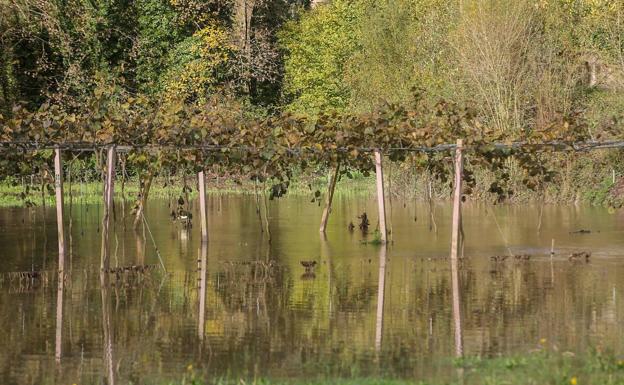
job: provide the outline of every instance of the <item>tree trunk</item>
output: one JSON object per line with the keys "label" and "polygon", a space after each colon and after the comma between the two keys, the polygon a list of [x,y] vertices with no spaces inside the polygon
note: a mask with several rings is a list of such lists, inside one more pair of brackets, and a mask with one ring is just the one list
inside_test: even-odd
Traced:
{"label": "tree trunk", "polygon": [[322,216],[320,228],[320,233],[325,233],[328,221],[334,194],[337,181],[339,176],[340,166],[340,160],[336,165],[334,173],[330,179],[330,183],[328,189],[325,207]]}
{"label": "tree trunk", "polygon": [[150,172],[147,177],[144,184],[141,189],[141,195],[139,201],[139,206],[137,210],[136,215],[134,222],[134,227],[136,230],[142,218],[144,212],[152,182],[153,178],[153,174]]}
{"label": "tree trunk", "polygon": [[244,58],[244,67],[243,76],[244,84],[248,94],[250,90],[251,73],[250,69],[251,55],[251,23],[254,10],[258,0],[235,0],[234,19],[234,26],[236,38],[239,48],[243,54]]}

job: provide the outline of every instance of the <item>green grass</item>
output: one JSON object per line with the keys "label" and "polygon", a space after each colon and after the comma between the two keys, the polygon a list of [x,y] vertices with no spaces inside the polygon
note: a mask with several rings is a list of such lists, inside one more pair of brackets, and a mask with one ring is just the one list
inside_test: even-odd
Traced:
{"label": "green grass", "polygon": [[449,370],[446,374],[452,380],[431,378],[413,379],[377,378],[373,377],[353,378],[271,379],[218,379],[205,382],[191,369],[179,382],[165,382],[161,384],[169,385],[233,385],[237,384],[272,385],[397,385],[412,384],[433,385],[454,384],[521,385],[533,384],[548,385],[581,385],[585,384],[624,385],[624,359],[616,354],[594,349],[585,354],[579,356],[572,353],[544,349],[531,353],[493,358],[469,357],[458,359],[449,359]]}
{"label": "green grass", "polygon": [[[0,183],[0,207],[22,207],[29,203],[36,206],[41,206],[44,199],[46,205],[52,206],[55,202],[54,192],[47,188],[42,198],[40,185],[32,185],[25,197],[21,196],[25,188],[21,184],[9,179]],[[353,179],[344,178],[336,187],[335,195],[339,196],[344,195],[369,195],[375,192],[375,183],[372,177],[367,178],[360,176]],[[292,195],[313,197],[315,191],[319,190],[322,194],[326,193],[328,183],[326,177],[311,178],[302,176],[292,183],[288,190],[288,194]],[[73,182],[71,186],[71,192],[74,202],[95,203],[102,203],[102,183],[94,182],[79,183]],[[254,184],[250,181],[245,181],[240,185],[231,180],[220,179],[218,182],[214,180],[207,182],[207,194],[254,194]],[[179,180],[170,185],[166,185],[164,179],[156,179],[150,190],[150,199],[161,199],[171,197],[176,198],[182,194],[183,183]],[[124,195],[127,200],[135,200],[139,191],[139,185],[136,179],[125,182]],[[189,194],[191,199],[196,197],[196,182],[190,177],[187,182],[193,191]],[[122,199],[121,182],[116,180],[115,185],[116,199]],[[69,201],[70,187],[66,180],[64,187],[65,202]],[[261,192],[264,186],[259,185],[258,188]],[[269,187],[267,182],[267,193]]]}
{"label": "green grass", "polygon": [[[604,206],[612,203],[611,191],[613,186],[612,175],[601,169],[602,173],[597,176],[593,173],[579,178],[583,183],[574,180],[564,194],[557,183],[548,184],[546,194],[548,202],[570,203],[579,199],[593,205]],[[320,194],[315,198],[323,202],[327,191],[329,170],[317,170],[304,172],[295,168],[288,191],[288,195],[303,196],[313,198],[317,190]],[[424,187],[423,175],[414,175],[413,170],[399,168],[386,183],[386,194],[412,199],[424,197]],[[26,202],[39,206],[42,202],[40,187],[35,183],[25,200],[20,196],[24,190],[21,179],[8,179],[0,182],[0,207],[17,207],[24,206]],[[351,178],[344,176],[337,182],[335,196],[373,196],[376,192],[374,175],[366,176],[359,172],[351,171]],[[207,179],[207,194],[254,194],[254,184],[247,178],[242,178],[242,183],[236,183],[233,178],[220,177]],[[96,182],[79,183],[73,182],[72,187],[73,196],[86,203],[101,203],[102,183]],[[172,196],[177,198],[181,193],[183,183],[179,178],[170,185],[166,187],[165,178],[161,176],[154,181],[150,194],[150,198],[165,198]],[[492,202],[495,196],[488,192],[491,175],[480,170],[471,199]],[[514,195],[509,202],[530,202],[539,198],[537,193],[522,186],[520,182],[516,181]],[[134,200],[138,192],[138,182],[135,176],[126,182],[125,197],[129,200]],[[434,189],[435,199],[448,199],[450,192],[448,184],[437,182]],[[46,205],[54,205],[54,191],[46,191]],[[96,176],[79,169],[73,175],[86,175],[85,179],[92,180]],[[121,199],[120,178],[115,181],[116,199]],[[196,187],[196,182],[192,175],[188,176],[188,184],[194,191]],[[270,182],[256,186],[259,190],[270,189]],[[67,202],[69,186],[66,180],[65,186]],[[195,191],[190,195],[195,198]]]}

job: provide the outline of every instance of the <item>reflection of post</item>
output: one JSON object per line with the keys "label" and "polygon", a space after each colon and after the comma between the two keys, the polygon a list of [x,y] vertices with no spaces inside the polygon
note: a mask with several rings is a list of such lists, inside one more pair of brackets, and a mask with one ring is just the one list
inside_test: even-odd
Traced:
{"label": "reflection of post", "polygon": [[113,209],[115,162],[115,157],[116,153],[115,146],[111,146],[108,148],[107,161],[107,169],[105,189],[104,200],[104,211],[102,231],[101,258],[101,270],[108,272],[110,266],[109,249],[109,235],[110,219]]}
{"label": "reflection of post", "polygon": [[555,240],[553,237],[551,244],[550,260],[551,280],[551,285],[554,285],[554,273],[553,258],[555,254]]}
{"label": "reflection of post", "polygon": [[380,249],[379,258],[378,292],[376,322],[375,346],[375,350],[378,354],[380,352],[382,343],[383,325],[383,316],[385,296],[385,281],[386,259],[386,246],[382,245]]}
{"label": "reflection of post", "polygon": [[452,258],[451,263],[452,296],[453,315],[455,338],[456,355],[460,358],[463,354],[463,335],[462,328],[461,305],[460,291],[458,262],[457,258]]}
{"label": "reflection of post", "polygon": [[375,158],[376,174],[377,196],[378,201],[379,223],[379,230],[381,235],[381,239],[382,243],[386,243],[387,239],[386,219],[384,186],[383,177],[382,156],[379,150],[375,150],[374,154]]}
{"label": "reflection of post", "polygon": [[201,242],[200,268],[199,287],[199,302],[198,325],[198,336],[201,341],[204,337],[205,314],[206,292],[207,266],[207,242]]}
{"label": "reflection of post", "polygon": [[327,262],[328,272],[327,271],[328,281],[328,298],[329,316],[331,317],[333,313],[333,266],[331,258],[331,252],[327,238],[325,233],[320,233],[320,253],[321,259],[323,263]]}
{"label": "reflection of post", "polygon": [[110,294],[109,274],[106,272],[101,272],[101,288],[102,310],[103,344],[103,359],[105,366],[105,375],[108,381],[107,385],[115,385],[115,373],[113,351],[112,341],[113,341],[112,335],[111,318],[111,307],[112,309]]}
{"label": "reflection of post", "polygon": [[62,355],[62,330],[63,320],[64,282],[62,278],[63,275],[60,269],[59,271],[59,275],[57,295],[56,316],[56,325],[55,348],[55,354],[56,362],[60,364],[60,362]]}

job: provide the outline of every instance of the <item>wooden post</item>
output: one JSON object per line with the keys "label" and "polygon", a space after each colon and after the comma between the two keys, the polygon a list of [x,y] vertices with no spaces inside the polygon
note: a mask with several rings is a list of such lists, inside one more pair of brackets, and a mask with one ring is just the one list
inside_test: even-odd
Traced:
{"label": "wooden post", "polygon": [[201,231],[201,237],[202,243],[208,242],[208,232],[207,213],[205,183],[205,174],[203,170],[198,173],[199,195],[200,209]]}
{"label": "wooden post", "polygon": [[386,244],[387,238],[386,220],[385,201],[383,175],[382,158],[381,154],[379,150],[375,150],[374,154],[375,158],[376,174],[377,196],[378,203],[379,221],[379,228],[381,236],[381,242]]}
{"label": "wooden post", "polygon": [[463,167],[463,142],[460,138],[457,142],[457,146],[455,152],[455,169],[454,186],[453,209],[452,228],[451,251],[451,259],[456,260],[458,256],[460,241],[461,208],[462,181]]}
{"label": "wooden post", "polygon": [[58,243],[58,250],[59,254],[58,259],[58,265],[59,279],[63,280],[65,261],[65,245],[64,222],[64,208],[62,168],[61,149],[57,147],[55,150],[54,167],[55,165],[55,184],[56,206],[57,221]]}
{"label": "wooden post", "polygon": [[325,234],[328,221],[336,185],[339,174],[340,166],[340,161],[338,161],[333,175],[330,180],[325,206],[322,216],[320,228],[320,232]]}
{"label": "wooden post", "polygon": [[451,269],[452,291],[453,313],[455,337],[456,355],[460,358],[463,354],[463,338],[462,325],[460,291],[458,260],[458,255],[460,243],[461,207],[462,180],[463,168],[463,141],[458,139],[455,153],[455,167],[454,188],[452,229],[451,252]]}
{"label": "wooden post", "polygon": [[113,145],[108,148],[107,159],[107,168],[104,203],[104,211],[102,231],[101,260],[101,270],[104,272],[108,272],[110,264],[109,251],[109,239],[110,217],[113,211],[114,193],[115,161],[116,153],[115,145]]}

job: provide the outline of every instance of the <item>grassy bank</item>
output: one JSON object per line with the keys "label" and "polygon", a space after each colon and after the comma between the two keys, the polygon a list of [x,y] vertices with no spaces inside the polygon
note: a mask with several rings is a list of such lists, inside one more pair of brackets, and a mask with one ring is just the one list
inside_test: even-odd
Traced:
{"label": "grassy bank", "polygon": [[[0,207],[40,206],[44,203],[50,206],[55,204],[55,196],[51,186],[42,188],[39,184],[23,184],[19,181],[10,179],[0,182]],[[68,203],[70,199],[75,203],[101,203],[103,194],[103,184],[95,181],[69,183],[66,180],[64,186],[65,202]],[[233,179],[219,178],[214,177],[207,180],[207,194],[254,194],[256,188],[260,194],[264,191],[270,195],[270,184],[254,186],[251,181],[245,180],[241,183],[236,183]],[[323,199],[328,183],[328,177],[324,175],[299,176],[289,187],[288,194],[319,199]],[[365,177],[357,174],[354,179],[344,178],[336,189],[335,195],[356,195],[365,196],[375,193],[375,184],[374,177]],[[163,178],[157,178],[152,185],[149,194],[150,199],[175,199],[185,195],[182,190],[184,184],[180,179],[168,182]],[[115,193],[116,199],[124,199],[131,202],[135,201],[139,193],[139,179],[133,178],[124,182],[123,191],[119,179],[115,183]],[[189,176],[188,184],[191,188],[189,198],[194,199],[197,193],[196,181]],[[318,190],[321,195],[317,197],[314,193]]]}
{"label": "grassy bank", "polygon": [[[510,178],[504,187],[514,192],[507,197],[506,203],[519,203],[543,201],[552,204],[586,203],[598,206],[620,207],[624,201],[624,169],[613,169],[605,159],[594,156],[594,159],[568,159],[560,166],[555,180],[544,185],[543,190],[530,190],[523,183],[524,174],[510,166]],[[441,181],[417,171],[407,163],[393,163],[388,161],[385,166],[386,194],[394,200],[424,200],[430,191],[435,200],[447,200],[451,195],[450,181]],[[0,207],[6,207],[30,205],[54,204],[54,192],[50,183],[43,190],[36,177],[32,183],[23,179],[9,179],[0,182]],[[296,169],[287,194],[308,197],[323,201],[329,182],[330,170],[319,170],[303,173]],[[206,191],[210,194],[252,194],[256,191],[270,193],[270,183],[256,185],[246,177],[231,178],[208,174]],[[74,175],[84,175],[87,182],[65,182],[65,200],[74,199],[86,203],[100,203],[103,185],[95,180],[91,169],[86,167],[73,171]],[[372,196],[376,192],[374,175],[364,176],[361,172],[350,171],[350,178],[343,175],[336,186],[336,195]],[[501,183],[495,174],[481,169],[474,169],[475,184],[469,199],[477,201],[495,202],[498,196],[489,192],[490,185],[495,181]],[[150,191],[150,198],[168,198],[175,199],[184,194],[182,190],[184,184],[180,177],[167,181],[163,176],[155,178]],[[138,178],[134,176],[125,181],[123,188],[119,176],[116,181],[116,198],[134,202],[139,192]],[[192,174],[187,179],[191,199],[196,196],[196,180]]]}
{"label": "grassy bank", "polygon": [[359,378],[273,379],[221,379],[205,381],[191,369],[180,381],[163,383],[169,385],[233,385],[237,384],[274,385],[401,385],[414,384],[429,385],[458,384],[520,385],[533,384],[568,385],[598,384],[605,385],[624,385],[624,360],[619,355],[595,349],[585,354],[578,356],[570,352],[562,352],[541,350],[526,354],[493,358],[467,357],[459,359],[449,359],[452,380],[420,379],[398,379],[369,377]]}

